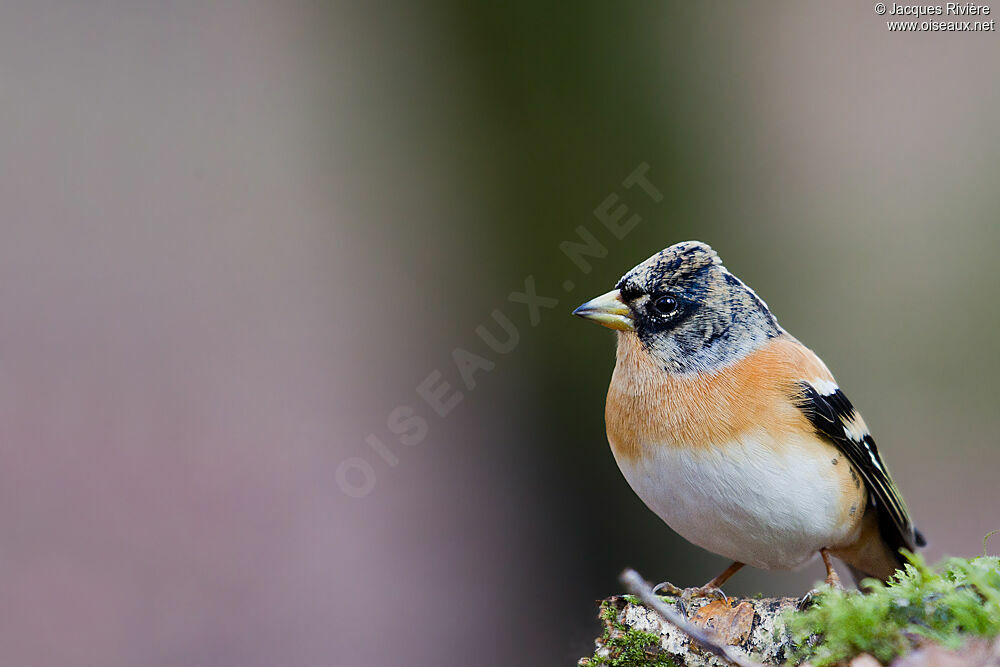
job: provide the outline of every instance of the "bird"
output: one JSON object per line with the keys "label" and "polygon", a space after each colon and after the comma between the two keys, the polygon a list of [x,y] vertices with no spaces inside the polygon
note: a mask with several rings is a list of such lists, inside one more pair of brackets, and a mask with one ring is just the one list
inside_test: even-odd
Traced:
{"label": "bird", "polygon": [[844,562],[858,584],[868,577],[886,581],[906,563],[904,553],[926,545],[865,423],[820,358],[781,327],[763,299],[727,269],[712,247],[696,240],[673,244],[628,271],[612,290],[579,306],[572,313],[616,331],[616,358],[605,405],[606,432],[612,453],[626,481],[648,508],[684,539],[733,563],[704,586],[682,589],[666,582],[660,588],[686,597],[721,595],[721,586],[745,565],[768,570],[796,570],[820,556],[826,569],[825,584],[842,588],[832,557]]}

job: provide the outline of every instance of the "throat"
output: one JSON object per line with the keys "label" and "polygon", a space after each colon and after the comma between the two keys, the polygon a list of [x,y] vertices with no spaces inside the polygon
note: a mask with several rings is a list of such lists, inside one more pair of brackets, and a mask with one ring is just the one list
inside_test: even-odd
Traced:
{"label": "throat", "polygon": [[725,322],[706,320],[696,327],[682,327],[668,334],[641,334],[635,338],[663,371],[675,374],[711,373],[725,368],[739,361],[765,345],[779,333],[776,329],[748,325],[740,322]]}
{"label": "throat", "polygon": [[728,330],[719,333],[703,345],[695,345],[678,337],[673,337],[651,342],[631,332],[619,332],[616,353],[616,365],[614,375],[622,385],[630,385],[637,393],[657,391],[664,387],[675,387],[729,372],[742,361],[766,344],[767,340],[733,339]]}
{"label": "throat", "polygon": [[[687,445],[697,443],[699,447],[708,444],[712,424],[719,421],[719,414],[710,412],[707,407],[719,404],[720,394],[733,384],[724,379],[724,368],[713,372],[678,372],[663,364],[634,334],[620,334],[618,339],[617,360],[608,393],[606,408],[606,422],[609,441],[617,458],[633,459],[643,457],[651,447]],[[727,396],[724,403],[732,403],[735,397]],[[710,399],[704,394],[707,390],[713,395]]]}

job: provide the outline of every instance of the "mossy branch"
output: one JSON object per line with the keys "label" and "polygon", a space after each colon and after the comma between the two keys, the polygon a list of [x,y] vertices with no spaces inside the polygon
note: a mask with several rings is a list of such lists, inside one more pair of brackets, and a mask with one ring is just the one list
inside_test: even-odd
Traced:
{"label": "mossy branch", "polygon": [[706,649],[739,667],[758,667],[760,664],[747,659],[725,643],[725,639],[717,636],[715,632],[708,627],[697,625],[667,606],[654,594],[651,586],[635,570],[627,569],[621,574],[619,579],[628,591],[637,597],[664,620],[681,630]]}
{"label": "mossy branch", "polygon": [[916,555],[908,554],[909,564],[887,583],[869,580],[867,592],[822,589],[805,610],[799,610],[796,598],[742,599],[709,602],[699,599],[689,606],[690,617],[681,615],[676,598],[655,596],[645,581],[634,572],[623,574],[623,583],[635,596],[609,598],[601,603],[601,618],[606,627],[593,657],[581,660],[580,665],[606,665],[612,667],[799,664],[805,661],[816,667],[838,664],[890,664],[897,667],[920,664],[986,665],[1000,662],[1000,560],[986,555],[971,559],[952,558],[933,568]]}

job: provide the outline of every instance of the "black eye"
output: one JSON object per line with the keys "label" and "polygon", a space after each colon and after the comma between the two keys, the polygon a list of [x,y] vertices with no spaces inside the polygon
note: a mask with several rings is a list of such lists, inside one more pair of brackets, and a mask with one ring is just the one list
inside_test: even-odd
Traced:
{"label": "black eye", "polygon": [[658,313],[662,315],[668,315],[674,312],[677,308],[678,304],[675,298],[671,296],[662,296],[655,299],[652,304],[653,309]]}

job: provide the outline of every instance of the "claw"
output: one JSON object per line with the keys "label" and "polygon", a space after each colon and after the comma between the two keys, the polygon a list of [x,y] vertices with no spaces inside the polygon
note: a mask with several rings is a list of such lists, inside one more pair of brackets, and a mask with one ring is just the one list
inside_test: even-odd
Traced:
{"label": "claw", "polygon": [[669,582],[662,582],[653,589],[654,594],[667,595],[678,598],[677,606],[680,612],[683,616],[688,617],[687,608],[693,599],[698,598],[708,598],[725,601],[728,605],[729,599],[722,590],[716,587],[706,586],[695,587],[682,589]]}
{"label": "claw", "polygon": [[729,602],[728,597],[720,588],[703,586],[696,589],[687,589],[684,593],[689,595],[689,599],[695,597],[705,597],[723,601],[727,603]]}
{"label": "claw", "polygon": [[[657,584],[653,589],[653,593],[656,595],[664,595],[678,597],[684,594],[684,589],[681,589],[670,582],[664,582]],[[659,592],[664,590],[664,593]]]}
{"label": "claw", "polygon": [[800,599],[796,605],[797,611],[803,611],[813,605],[816,597],[820,592],[818,589],[814,588],[809,591]]}

